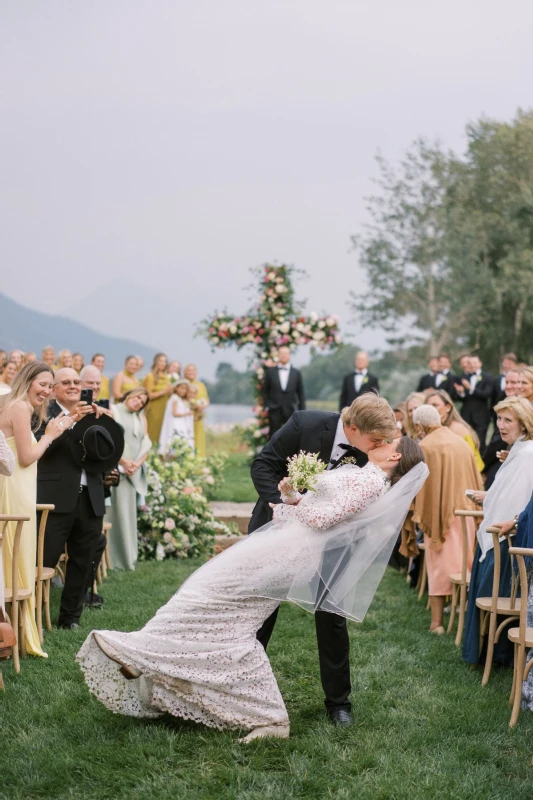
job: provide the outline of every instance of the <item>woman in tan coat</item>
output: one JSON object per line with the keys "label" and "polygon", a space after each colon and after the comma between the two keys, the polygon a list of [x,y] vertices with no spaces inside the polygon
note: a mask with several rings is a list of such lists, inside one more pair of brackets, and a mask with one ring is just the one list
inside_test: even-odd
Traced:
{"label": "woman in tan coat", "polygon": [[[482,488],[482,481],[470,446],[449,428],[442,425],[438,410],[428,404],[414,410],[413,421],[430,473],[428,478],[415,500],[413,522],[424,532],[424,537],[431,611],[431,631],[439,635],[444,633],[443,618],[445,597],[452,592],[450,575],[461,571],[462,561],[462,537],[460,520],[453,512],[458,508],[474,510],[477,506],[464,495],[466,490],[478,490]],[[472,520],[468,518],[470,544],[468,569],[471,569],[475,537],[475,527]]]}

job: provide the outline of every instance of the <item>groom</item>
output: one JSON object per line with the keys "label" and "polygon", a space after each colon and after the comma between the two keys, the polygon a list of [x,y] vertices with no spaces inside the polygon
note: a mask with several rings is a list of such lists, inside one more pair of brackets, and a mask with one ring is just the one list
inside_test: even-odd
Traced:
{"label": "groom", "polygon": [[[362,467],[367,463],[369,451],[396,437],[397,429],[395,416],[387,401],[374,393],[367,393],[356,399],[342,414],[316,411],[296,411],[280,430],[276,432],[252,464],[251,477],[259,496],[249,526],[249,534],[272,520],[272,510],[269,504],[282,502],[278,484],[287,474],[287,459],[302,451],[314,453],[332,469],[340,466],[346,457],[356,460],[357,466]],[[346,619],[338,615],[318,610],[314,613],[319,656],[320,671],[327,713],[335,724],[345,727],[351,725],[349,642]],[[279,608],[263,624],[257,635],[265,650],[272,633]]]}

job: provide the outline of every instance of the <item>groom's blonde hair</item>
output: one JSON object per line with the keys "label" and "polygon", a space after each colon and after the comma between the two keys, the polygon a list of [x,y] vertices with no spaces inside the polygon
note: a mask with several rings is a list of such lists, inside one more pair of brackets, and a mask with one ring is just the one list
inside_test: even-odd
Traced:
{"label": "groom's blonde hair", "polygon": [[349,426],[354,425],[362,434],[368,434],[387,439],[394,439],[397,434],[397,422],[393,411],[387,400],[372,392],[368,392],[355,399],[350,407],[345,407],[341,413],[341,418],[344,425]]}

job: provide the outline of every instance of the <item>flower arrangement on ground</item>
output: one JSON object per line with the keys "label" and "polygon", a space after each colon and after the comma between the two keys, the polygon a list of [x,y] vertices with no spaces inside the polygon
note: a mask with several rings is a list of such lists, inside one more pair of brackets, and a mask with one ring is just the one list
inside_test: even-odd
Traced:
{"label": "flower arrangement on ground", "polygon": [[213,516],[209,506],[209,498],[214,489],[223,482],[222,472],[226,456],[220,454],[204,459],[198,458],[181,437],[174,437],[163,455],[152,450],[147,463],[148,490],[144,506],[138,511],[139,560],[144,560],[172,558],[192,558],[205,557],[212,554],[215,535],[232,533],[228,527]]}

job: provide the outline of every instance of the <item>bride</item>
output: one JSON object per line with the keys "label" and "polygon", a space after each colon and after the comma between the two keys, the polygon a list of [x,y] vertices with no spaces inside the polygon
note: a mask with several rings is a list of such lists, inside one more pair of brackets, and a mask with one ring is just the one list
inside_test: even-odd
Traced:
{"label": "bride", "polygon": [[90,691],[112,712],[131,716],[155,718],[166,713],[220,729],[241,729],[251,731],[242,742],[265,736],[289,736],[289,717],[265,651],[255,634],[281,600],[291,600],[313,613],[318,608],[361,622],[380,581],[411,502],[428,475],[420,446],[405,436],[368,453],[369,462],[363,469],[349,463],[319,475],[315,491],[295,498],[285,480],[279,485],[285,504],[275,505],[273,521],[200,567],[139,632],[92,631],[76,656]]}

